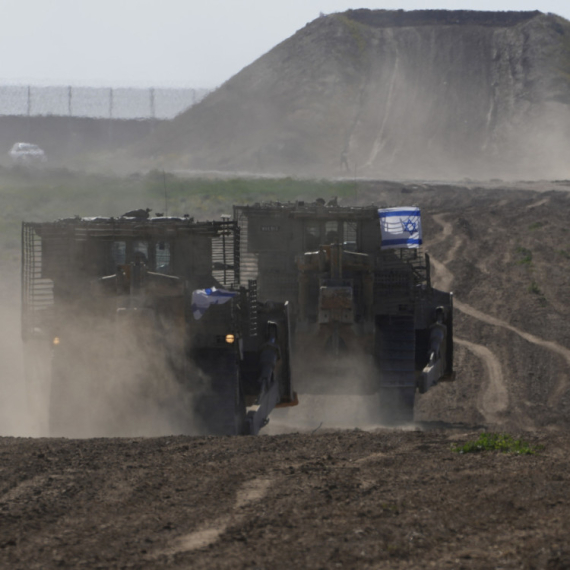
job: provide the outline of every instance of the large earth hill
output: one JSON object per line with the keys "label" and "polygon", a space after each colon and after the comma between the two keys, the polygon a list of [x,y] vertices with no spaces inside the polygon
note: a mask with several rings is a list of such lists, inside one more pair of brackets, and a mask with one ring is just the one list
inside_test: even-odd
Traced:
{"label": "large earth hill", "polygon": [[494,177],[517,178],[565,177],[570,136],[570,22],[556,15],[537,12],[489,12],[424,10],[411,12],[361,9],[321,16],[248,66],[194,107],[159,129],[128,152],[142,162],[152,158],[156,166],[169,168],[333,176],[344,175],[388,178],[485,179]]}

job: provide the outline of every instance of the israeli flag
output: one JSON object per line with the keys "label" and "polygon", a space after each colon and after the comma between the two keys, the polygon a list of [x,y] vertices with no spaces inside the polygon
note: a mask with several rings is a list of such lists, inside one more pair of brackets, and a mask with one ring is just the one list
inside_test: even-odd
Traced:
{"label": "israeli flag", "polygon": [[381,249],[402,248],[418,248],[422,243],[422,234],[420,209],[416,207],[400,207],[398,208],[387,208],[378,210],[382,238]]}
{"label": "israeli flag", "polygon": [[200,319],[211,305],[219,305],[224,304],[233,298],[238,293],[212,287],[206,289],[196,290],[192,292],[191,309],[196,320]]}

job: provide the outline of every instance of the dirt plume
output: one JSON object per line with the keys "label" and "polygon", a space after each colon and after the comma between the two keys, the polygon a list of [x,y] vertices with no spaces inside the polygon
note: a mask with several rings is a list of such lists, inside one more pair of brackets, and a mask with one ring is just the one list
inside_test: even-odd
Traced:
{"label": "dirt plume", "polygon": [[6,435],[29,436],[45,435],[41,428],[45,401],[43,392],[41,388],[27,390],[24,374],[24,359],[20,334],[20,313],[18,305],[9,304],[8,299],[11,295],[2,286],[3,294],[0,304],[0,360],[2,364],[2,370],[0,376],[0,391],[3,395],[0,399],[0,433]]}
{"label": "dirt plume", "polygon": [[[123,436],[153,436],[171,434],[200,434],[200,426],[193,413],[193,399],[196,395],[178,381],[176,370],[185,364],[175,360],[167,342],[169,331],[155,323],[139,322],[121,323],[119,317],[112,315],[107,319],[89,321],[84,318],[64,322],[58,345],[51,350],[48,382],[50,386],[49,407],[49,432],[51,436],[82,437]],[[36,353],[35,358],[44,356]]]}

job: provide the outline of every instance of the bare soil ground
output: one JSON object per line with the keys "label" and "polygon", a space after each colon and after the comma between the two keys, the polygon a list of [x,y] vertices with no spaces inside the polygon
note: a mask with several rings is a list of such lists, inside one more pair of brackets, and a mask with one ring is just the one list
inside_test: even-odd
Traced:
{"label": "bare soil ground", "polygon": [[531,441],[545,443],[546,449],[535,456],[516,456],[492,453],[459,455],[450,446],[477,434],[450,429],[430,431],[335,431],[319,434],[294,434],[253,438],[175,438],[73,441],[3,439],[0,449],[3,468],[1,489],[0,566],[4,568],[366,568],[569,568],[570,562],[568,527],[570,523],[569,470],[570,445],[567,434],[541,434],[530,436]]}
{"label": "bare soil ground", "polygon": [[[0,568],[549,568],[570,568],[570,326],[570,230],[568,223],[570,181],[537,184],[460,186],[371,182],[359,191],[358,202],[422,206],[425,243],[432,259],[434,283],[455,292],[456,383],[438,385],[416,401],[416,425],[391,430],[351,419],[337,399],[334,406],[301,396],[301,406],[275,414],[266,435],[255,438],[201,438],[181,436],[141,439],[101,439],[83,440],[0,438]],[[545,448],[530,456],[495,453],[457,454],[452,445],[476,438],[482,430],[509,432]]]}

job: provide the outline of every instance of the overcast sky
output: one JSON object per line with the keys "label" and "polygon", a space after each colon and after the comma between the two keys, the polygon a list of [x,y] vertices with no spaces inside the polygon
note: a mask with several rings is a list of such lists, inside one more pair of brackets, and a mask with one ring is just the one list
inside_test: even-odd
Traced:
{"label": "overcast sky", "polygon": [[125,86],[161,86],[216,87],[322,13],[340,12],[350,8],[403,9],[539,10],[555,13],[570,19],[570,0],[382,0],[164,0],[0,0],[1,13],[0,34],[0,84],[13,83]]}

